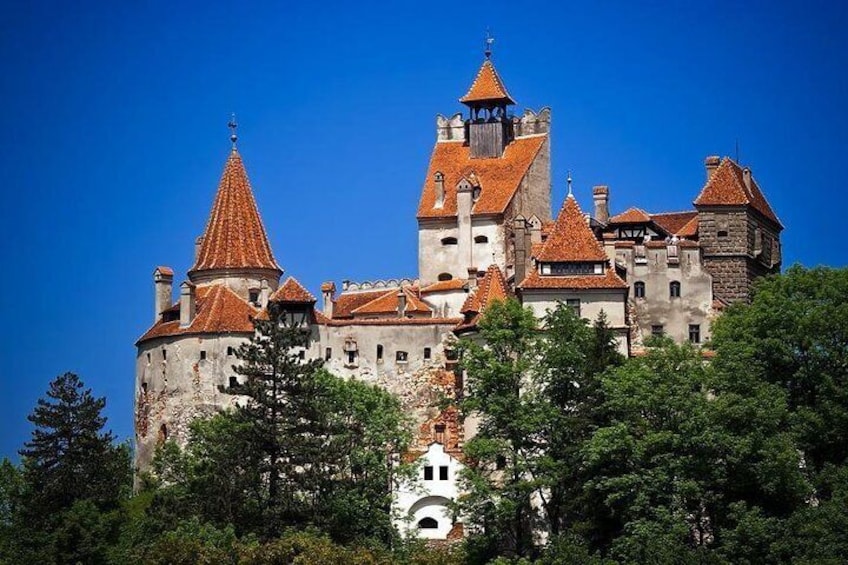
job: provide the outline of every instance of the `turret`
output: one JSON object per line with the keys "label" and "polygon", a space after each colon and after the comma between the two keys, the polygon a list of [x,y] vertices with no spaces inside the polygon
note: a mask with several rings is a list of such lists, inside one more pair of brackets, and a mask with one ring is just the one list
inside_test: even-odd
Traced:
{"label": "turret", "polygon": [[467,140],[470,147],[472,158],[497,158],[502,156],[504,149],[514,136],[512,120],[507,117],[507,107],[515,104],[502,82],[490,59],[491,51],[487,48],[486,57],[475,79],[466,95],[459,100],[470,108],[470,118],[467,123]]}

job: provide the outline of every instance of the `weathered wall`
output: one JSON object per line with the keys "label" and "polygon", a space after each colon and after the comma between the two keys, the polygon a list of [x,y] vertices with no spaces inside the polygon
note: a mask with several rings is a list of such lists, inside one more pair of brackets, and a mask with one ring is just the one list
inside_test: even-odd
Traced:
{"label": "weathered wall", "polygon": [[228,271],[224,270],[218,271],[212,271],[210,270],[192,274],[190,278],[193,283],[197,285],[203,285],[212,283],[224,285],[233,291],[244,300],[248,300],[249,296],[249,291],[253,289],[259,290],[261,288],[263,279],[266,280],[272,293],[278,288],[279,282],[278,273],[274,271],[266,271],[262,270],[252,271]]}

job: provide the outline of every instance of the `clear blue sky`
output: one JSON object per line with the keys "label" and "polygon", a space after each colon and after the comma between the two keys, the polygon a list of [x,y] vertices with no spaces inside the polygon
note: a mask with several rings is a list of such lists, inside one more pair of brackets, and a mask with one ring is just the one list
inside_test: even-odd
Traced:
{"label": "clear blue sky", "polygon": [[323,281],[416,275],[416,206],[435,134],[434,114],[455,112],[482,59],[482,37],[487,26],[496,37],[494,61],[521,110],[549,105],[553,111],[552,142],[555,207],[562,201],[566,169],[572,169],[576,196],[587,210],[592,184],[609,184],[614,213],[634,204],[653,212],[688,209],[702,184],[706,154],[735,155],[736,142],[784,225],[785,264],[845,266],[848,258],[843,231],[848,173],[848,13],[843,2],[762,2],[751,3],[617,2],[564,3],[466,2],[386,3],[390,8],[367,2],[185,4],[141,2],[9,2],[0,21],[0,97],[2,113],[2,200],[0,230],[4,284],[0,299],[0,455],[12,456],[31,432],[26,417],[55,374],[71,369],[108,400],[109,425],[122,439],[131,436],[135,341],[153,321],[152,269],[170,264],[181,278],[190,264],[194,238],[202,232],[229,147],[226,125],[230,112],[238,113],[240,146],[278,262],[314,292]]}

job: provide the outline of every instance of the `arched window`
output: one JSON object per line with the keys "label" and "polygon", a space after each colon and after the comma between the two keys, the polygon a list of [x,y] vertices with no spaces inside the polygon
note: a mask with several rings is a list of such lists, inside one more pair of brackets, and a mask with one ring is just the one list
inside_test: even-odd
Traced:
{"label": "arched window", "polygon": [[488,243],[488,239],[487,236],[483,235],[477,235],[479,236],[475,236],[474,241],[476,243]]}
{"label": "arched window", "polygon": [[438,522],[434,518],[426,517],[421,519],[418,523],[419,529],[438,529]]}
{"label": "arched window", "polygon": [[441,239],[441,244],[444,245],[456,245],[457,243],[457,238],[455,237],[446,237]]}
{"label": "arched window", "polygon": [[681,295],[681,286],[680,282],[676,281],[672,281],[669,285],[669,292],[671,298],[680,297]]}
{"label": "arched window", "polygon": [[442,273],[438,275],[438,281],[448,281],[453,279],[452,275],[449,273]]}
{"label": "arched window", "polygon": [[636,298],[645,298],[645,283],[641,281],[634,282],[634,294]]}

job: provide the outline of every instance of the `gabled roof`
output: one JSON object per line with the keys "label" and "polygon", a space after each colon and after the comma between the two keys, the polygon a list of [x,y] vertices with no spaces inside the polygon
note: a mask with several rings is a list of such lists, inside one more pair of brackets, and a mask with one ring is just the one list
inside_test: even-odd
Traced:
{"label": "gabled roof", "polygon": [[[255,330],[251,320],[261,312],[224,285],[207,285],[197,287],[196,296],[196,311],[195,318],[189,326],[181,328],[179,320],[164,322],[158,321],[139,339],[137,344],[153,338],[180,335],[218,333],[251,333]],[[178,302],[173,308],[179,309]]]}
{"label": "gabled roof", "polygon": [[406,297],[406,313],[425,314],[433,313],[432,311],[425,303],[421,301],[409,287],[402,287],[402,290],[397,288],[382,292],[381,296],[359,307],[352,311],[353,316],[370,315],[397,315],[398,311],[398,296],[399,292],[403,292]]}
{"label": "gabled roof", "polygon": [[692,219],[674,233],[674,235],[681,237],[691,238],[698,235],[699,223],[699,219],[696,214]]}
{"label": "gabled roof", "polygon": [[750,189],[745,185],[743,168],[726,156],[713,173],[694,202],[695,206],[738,206],[749,205],[768,219],[783,227],[768,203],[755,180],[752,177]]}
{"label": "gabled roof", "polygon": [[333,319],[338,319],[351,318],[354,310],[386,294],[386,289],[380,289],[371,291],[343,293],[336,297],[333,303]]}
{"label": "gabled roof", "polygon": [[537,258],[541,262],[606,262],[608,259],[601,245],[597,240],[588,225],[573,195],[569,194],[564,203],[553,228]]}
{"label": "gabled roof", "polygon": [[474,293],[467,297],[460,311],[462,314],[471,313],[482,313],[490,303],[495,300],[504,300],[508,298],[509,294],[507,284],[504,276],[499,267],[493,264],[489,266],[485,274]]}
{"label": "gabled roof", "polygon": [[312,303],[316,302],[316,298],[307,290],[293,277],[289,277],[270,297],[270,301],[292,303]]}
{"label": "gabled roof", "polygon": [[[419,205],[417,218],[430,218],[455,217],[457,213],[457,192],[456,187],[462,177],[473,172],[480,186],[480,194],[472,209],[472,214],[502,214],[512,200],[521,182],[542,146],[547,140],[547,133],[516,138],[507,145],[501,158],[480,158],[472,159],[469,146],[460,141],[444,141],[436,143],[431,158]],[[436,209],[436,184],[434,176],[437,171],[444,175],[444,201],[442,207]]]}
{"label": "gabled roof", "polygon": [[684,226],[697,216],[697,211],[691,210],[692,211],[650,214],[651,219],[656,225],[667,233],[671,235],[677,234]]}
{"label": "gabled roof", "polygon": [[460,98],[460,102],[472,106],[476,102],[499,102],[514,105],[515,101],[511,98],[490,59],[486,58],[481,66],[471,86],[465,96]]}
{"label": "gabled roof", "polygon": [[250,185],[242,160],[238,152],[234,148],[226,163],[211,212],[207,223],[198,255],[191,272],[215,269],[265,269],[281,271],[273,255]]}
{"label": "gabled roof", "polygon": [[451,279],[446,281],[439,281],[429,285],[421,289],[421,294],[425,294],[450,291],[463,290],[466,286],[467,282],[462,279]]}
{"label": "gabled roof", "polygon": [[623,212],[608,219],[608,224],[620,224],[643,223],[651,222],[651,216],[643,210],[635,207],[632,207]]}

